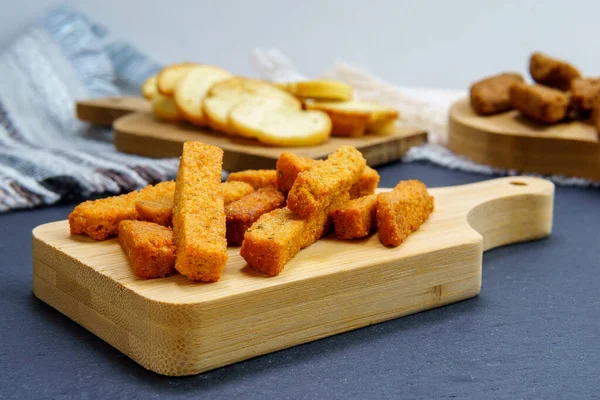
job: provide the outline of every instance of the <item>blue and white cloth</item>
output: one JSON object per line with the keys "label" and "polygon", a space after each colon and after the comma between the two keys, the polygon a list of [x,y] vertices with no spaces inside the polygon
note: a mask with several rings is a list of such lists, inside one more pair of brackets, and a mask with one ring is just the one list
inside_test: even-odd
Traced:
{"label": "blue and white cloth", "polygon": [[0,163],[0,211],[52,204],[64,200],[90,198],[105,194],[125,192],[174,177],[178,166],[178,159],[151,159],[118,153],[112,144],[108,130],[89,127],[75,119],[74,104],[79,99],[112,96],[137,92],[144,79],[158,71],[159,66],[125,43],[104,44],[105,31],[72,8],[62,7],[49,13],[40,25],[32,28],[0,53]]}

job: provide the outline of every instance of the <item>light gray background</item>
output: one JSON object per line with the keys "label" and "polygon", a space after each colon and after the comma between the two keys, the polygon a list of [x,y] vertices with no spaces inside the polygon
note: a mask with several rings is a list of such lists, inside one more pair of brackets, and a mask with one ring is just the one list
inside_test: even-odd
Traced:
{"label": "light gray background", "polygon": [[[599,36],[600,1],[530,0],[477,1],[473,0],[385,1],[376,0],[296,1],[253,0],[245,1],[154,0],[144,1],[120,0],[81,0],[69,2],[109,29],[113,37],[128,40],[163,63],[190,60],[220,65],[240,74],[255,74],[248,59],[254,47],[277,47],[287,54],[304,74],[314,75],[328,68],[338,59],[361,65],[387,80],[405,86],[462,89],[481,76],[509,69],[525,71],[528,54],[537,48],[575,62],[586,74],[596,74],[600,69],[600,58],[595,42]],[[0,0],[0,45],[6,44],[29,24],[59,2],[54,0]]]}

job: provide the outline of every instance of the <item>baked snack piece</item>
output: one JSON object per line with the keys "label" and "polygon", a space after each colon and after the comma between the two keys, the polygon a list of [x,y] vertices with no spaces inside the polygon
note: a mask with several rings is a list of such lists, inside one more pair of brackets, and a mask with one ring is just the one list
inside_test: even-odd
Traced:
{"label": "baked snack piece", "polygon": [[280,103],[286,107],[298,110],[302,108],[302,104],[297,98],[285,91],[269,83],[263,81],[241,77],[235,77],[214,84],[209,90],[202,103],[203,114],[208,125],[213,129],[230,134],[235,134],[229,123],[229,116],[231,109],[241,102],[250,98],[256,97],[267,98],[272,102],[276,102]]}
{"label": "baked snack piece", "polygon": [[331,134],[334,136],[346,136],[353,137],[362,136],[368,131],[372,131],[395,121],[399,116],[398,111],[389,107],[375,103],[354,100],[343,102],[308,101],[304,104],[307,110],[321,110],[328,114],[332,122],[332,130]]}
{"label": "baked snack piece", "polygon": [[336,209],[331,212],[331,216],[333,219],[334,229],[336,237],[340,239],[352,239],[366,237],[370,232],[376,228],[377,195],[373,194],[372,195],[364,196],[350,201],[341,207]]}
{"label": "baked snack piece", "polygon": [[285,199],[282,193],[278,191],[275,187],[266,187],[253,192],[236,201],[225,206],[226,222],[226,236],[228,245],[240,245],[243,241],[245,233],[260,216],[275,209],[285,206]]}
{"label": "baked snack piece", "polygon": [[174,192],[175,182],[169,181],[152,186],[148,186],[140,190],[117,196],[110,197],[102,199],[84,202],[75,207],[68,217],[71,235],[80,234],[86,235],[96,240],[104,240],[118,234],[119,223],[124,220],[137,220],[136,203],[138,202],[164,196],[165,193],[170,193]]}
{"label": "baked snack piece", "polygon": [[277,187],[277,170],[244,170],[246,171],[241,171],[230,173],[227,178],[227,182],[243,182],[251,185],[254,189],[258,189],[270,186]]}
{"label": "baked snack piece", "polygon": [[[291,189],[299,173],[308,170],[315,165],[323,162],[323,160],[314,160],[310,158],[301,156],[288,152],[283,152],[278,159],[276,166],[277,170],[277,188],[286,195]],[[380,177],[376,170],[366,165],[365,168],[357,183],[352,186],[350,190],[350,195],[353,199],[374,193],[378,185]]]}
{"label": "baked snack piece", "polygon": [[225,217],[223,196],[220,188],[223,152],[220,148],[198,142],[185,142],[177,175],[173,212],[173,228],[175,236],[176,252],[176,269],[191,280],[197,280],[205,282],[213,282],[219,279],[228,258],[225,234]]}
{"label": "baked snack piece", "polygon": [[559,90],[539,85],[529,85],[522,83],[517,83],[511,86],[510,93],[510,102],[513,108],[517,110],[522,114],[537,121],[547,123],[557,123],[565,118],[569,109],[570,100],[567,94]]}
{"label": "baked snack piece", "polygon": [[[153,222],[163,226],[172,226],[172,212],[174,204],[175,185],[173,184],[173,191],[165,191],[155,197],[140,201],[135,204],[138,219],[144,221]],[[254,188],[248,184],[243,182],[225,182],[221,184],[221,191],[223,195],[224,205],[226,205],[237,200],[254,191]]]}
{"label": "baked snack piece", "polygon": [[202,126],[206,126],[207,124],[202,111],[202,102],[211,86],[216,83],[230,78],[233,76],[230,72],[218,67],[207,65],[196,65],[189,69],[187,73],[178,80],[174,92],[174,100],[179,110],[186,120],[195,125]]}
{"label": "baked snack piece", "polygon": [[170,122],[179,122],[183,120],[183,116],[177,107],[173,98],[165,96],[160,93],[156,92],[153,96],[151,100],[151,104],[153,113],[156,117],[162,120]]}
{"label": "baked snack piece", "polygon": [[321,111],[307,111],[291,108],[282,103],[277,99],[256,97],[246,99],[232,107],[228,117],[229,131],[237,135],[257,139],[262,143],[274,146],[309,146],[321,144],[329,139],[332,125],[329,117]]}
{"label": "baked snack piece", "polygon": [[174,94],[175,88],[179,80],[189,72],[189,70],[199,65],[195,63],[185,62],[184,63],[172,64],[161,69],[157,76],[157,91],[163,95],[171,98]]}
{"label": "baked snack piece", "polygon": [[306,81],[301,81],[282,83],[278,83],[277,86],[289,92],[298,97],[338,101],[349,101],[352,97],[352,87],[340,81],[324,80],[308,80]]}
{"label": "baked snack piece", "polygon": [[429,217],[434,208],[434,198],[428,194],[426,186],[421,182],[417,180],[400,181],[392,191],[378,194],[376,216],[379,233],[379,237],[382,244],[395,247],[399,246],[406,238],[410,234],[418,229]]}
{"label": "baked snack piece", "polygon": [[316,215],[328,206],[336,193],[348,192],[353,185],[358,182],[366,166],[366,161],[360,152],[351,146],[341,146],[323,162],[317,163],[308,170],[299,173],[287,197],[287,207],[301,217],[306,218]]}
{"label": "baked snack piece", "polygon": [[119,241],[128,258],[136,276],[143,278],[158,278],[167,276],[171,274],[175,271],[175,246],[173,243],[173,233],[171,229],[154,223],[141,221],[134,221],[126,220],[119,223],[119,231],[118,235]]}
{"label": "baked snack piece", "polygon": [[510,87],[516,83],[524,83],[523,77],[517,73],[508,72],[497,75],[488,77],[473,84],[470,89],[470,103],[473,110],[480,115],[491,115],[504,112],[512,109],[510,102]]}
{"label": "baked snack piece", "polygon": [[142,86],[141,90],[143,97],[147,99],[147,100],[151,100],[154,95],[156,94],[157,90],[157,77],[158,76],[154,75],[145,80]]}
{"label": "baked snack piece", "polygon": [[281,208],[262,215],[245,233],[240,253],[251,268],[269,276],[278,275],[289,261],[302,249],[308,247],[328,232],[331,227],[331,219],[328,214],[334,209],[338,208],[349,200],[348,192],[336,194],[326,209],[309,218],[302,218],[288,208]]}
{"label": "baked snack piece", "polygon": [[598,96],[600,96],[600,78],[577,78],[572,80],[570,88],[571,92],[571,102],[577,111],[581,111],[588,112],[592,110],[595,101]]}
{"label": "baked snack piece", "polygon": [[580,71],[573,65],[564,61],[553,58],[545,54],[539,52],[535,52],[530,56],[529,70],[532,77],[537,83],[564,91],[570,90],[571,80],[582,77]]}

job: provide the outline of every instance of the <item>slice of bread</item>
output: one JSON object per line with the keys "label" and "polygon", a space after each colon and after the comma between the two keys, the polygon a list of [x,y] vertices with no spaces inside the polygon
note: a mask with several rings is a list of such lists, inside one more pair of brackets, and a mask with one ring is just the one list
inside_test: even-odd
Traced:
{"label": "slice of bread", "polygon": [[320,80],[312,80],[310,81],[302,81],[276,84],[281,88],[299,97],[306,98],[325,100],[349,101],[352,97],[352,87],[340,81]]}
{"label": "slice of bread", "polygon": [[378,129],[389,129],[390,125],[398,118],[399,114],[397,110],[380,104],[362,101],[353,100],[345,102],[307,101],[304,108],[311,110],[320,110],[326,112],[332,120],[332,135],[337,136],[349,136],[354,137],[364,135],[366,131],[370,131],[377,132]]}
{"label": "slice of bread", "polygon": [[157,91],[157,76],[155,75],[150,77],[142,84],[141,91],[142,93],[144,98],[151,100],[154,95]]}
{"label": "slice of bread", "polygon": [[248,137],[255,137],[262,143],[274,146],[306,146],[317,145],[328,140],[331,132],[331,121],[325,112],[317,111],[306,111],[292,108],[267,98],[256,97],[244,101],[234,106],[229,115],[229,123],[233,130]]}
{"label": "slice of bread", "polygon": [[234,75],[221,68],[207,65],[197,65],[190,69],[184,76],[179,79],[175,88],[174,97],[175,102],[181,114],[191,123],[200,126],[207,126],[202,109],[202,102],[208,91],[213,84],[230,78]]}
{"label": "slice of bread", "polygon": [[298,110],[301,109],[301,103],[298,99],[287,92],[273,85],[266,82],[242,77],[235,77],[215,84],[210,88],[202,104],[202,110],[206,122],[212,129],[230,134],[236,134],[229,124],[228,117],[231,109],[241,102],[254,97],[268,98],[278,102],[287,107]]}
{"label": "slice of bread", "polygon": [[183,120],[183,116],[179,111],[177,107],[173,98],[165,96],[158,92],[153,95],[151,100],[152,110],[155,116],[160,119],[171,122],[178,122]]}
{"label": "slice of bread", "polygon": [[166,66],[161,70],[157,76],[157,88],[160,93],[166,96],[172,97],[174,93],[175,87],[178,81],[194,67],[200,64],[190,63],[180,63]]}

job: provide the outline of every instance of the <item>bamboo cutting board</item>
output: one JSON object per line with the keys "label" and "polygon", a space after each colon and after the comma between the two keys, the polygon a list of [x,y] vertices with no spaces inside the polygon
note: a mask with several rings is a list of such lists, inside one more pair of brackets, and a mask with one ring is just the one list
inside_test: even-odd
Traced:
{"label": "bamboo cutting board", "polygon": [[36,296],[86,328],[148,369],[167,375],[186,375],[195,374],[256,356],[357,328],[470,298],[480,293],[483,251],[506,244],[546,237],[551,233],[554,185],[546,180],[520,177],[497,179],[475,184],[429,190],[435,198],[435,210],[428,221],[397,248],[387,248],[381,245],[376,234],[364,240],[346,241],[326,238],[301,251],[278,276],[270,278],[254,273],[238,254],[240,248],[229,248],[229,261],[220,282],[210,284],[194,283],[179,275],[163,279],[145,280],[135,277],[116,239],[99,242],[80,236],[70,237],[67,220],[38,226],[33,232],[33,291]]}
{"label": "bamboo cutting board", "polygon": [[180,156],[184,141],[199,141],[217,146],[224,150],[224,170],[231,172],[248,169],[273,169],[279,156],[284,151],[292,151],[296,154],[315,159],[325,158],[341,146],[351,145],[359,149],[371,167],[400,160],[411,147],[427,143],[427,134],[424,130],[409,128],[399,128],[393,133],[377,135],[372,134],[357,138],[333,137],[325,143],[316,146],[304,147],[276,147],[259,144],[256,140],[230,137],[208,129],[200,128],[185,123],[173,124],[156,119],[150,111],[148,101],[134,97],[121,97],[78,101],[76,109],[77,117],[84,121],[101,125],[113,125],[114,130],[113,141],[117,150],[126,153],[159,158]]}
{"label": "bamboo cutting board", "polygon": [[504,113],[486,117],[475,114],[470,107],[468,99],[457,101],[450,109],[448,139],[448,148],[458,154],[464,155],[476,162],[494,167],[541,174],[554,174],[585,178],[600,181],[600,142],[598,134],[593,126],[580,121],[567,122],[554,125],[544,125],[527,119],[514,110]]}

